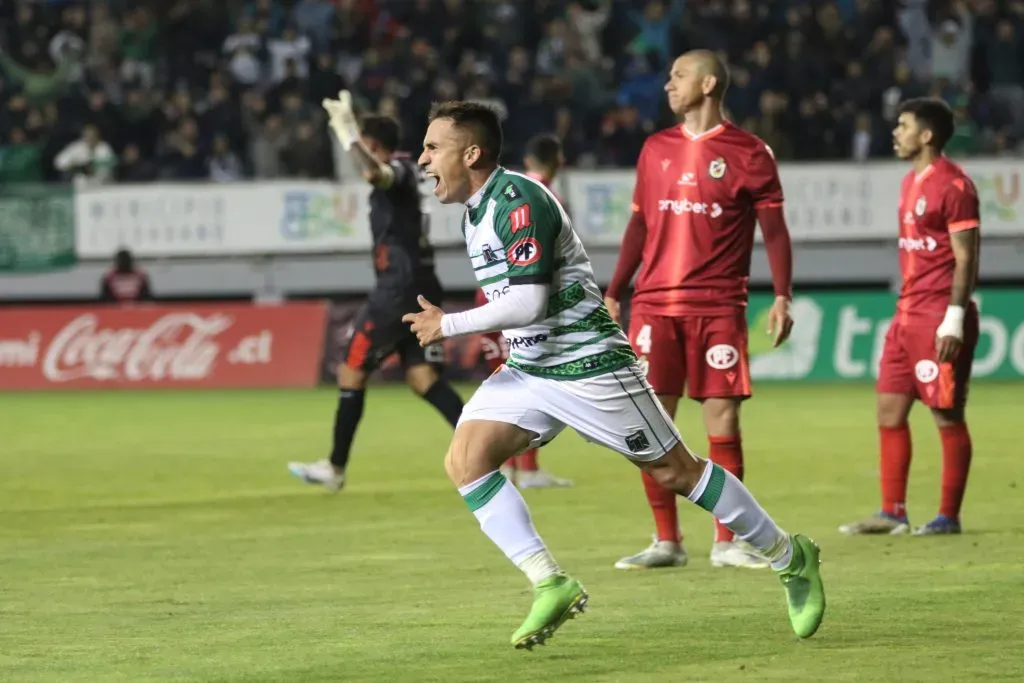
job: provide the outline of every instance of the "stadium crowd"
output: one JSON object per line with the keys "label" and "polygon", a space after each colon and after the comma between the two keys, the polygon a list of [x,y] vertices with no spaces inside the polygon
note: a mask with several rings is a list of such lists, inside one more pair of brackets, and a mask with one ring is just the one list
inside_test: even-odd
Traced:
{"label": "stadium crowd", "polygon": [[632,166],[647,133],[671,122],[661,87],[673,56],[688,48],[707,47],[727,55],[734,80],[726,102],[731,118],[764,138],[782,159],[864,159],[891,155],[890,131],[897,103],[905,97],[938,93],[955,108],[958,124],[950,154],[1016,154],[1024,131],[1024,0],[773,0],[168,0],[160,3],[125,0],[14,0],[0,5],[0,183],[24,181],[140,182],[158,179],[230,181],[248,177],[334,177],[336,161],[318,102],[349,87],[362,110],[390,114],[403,121],[405,149],[418,150],[431,101],[458,98],[491,101],[505,116],[508,160],[517,161],[529,136],[551,130],[562,137],[570,165]]}

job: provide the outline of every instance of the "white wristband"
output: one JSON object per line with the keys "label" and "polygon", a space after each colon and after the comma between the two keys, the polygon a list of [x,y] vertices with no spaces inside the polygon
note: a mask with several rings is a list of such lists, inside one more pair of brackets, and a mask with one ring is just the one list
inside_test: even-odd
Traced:
{"label": "white wristband", "polygon": [[959,340],[963,339],[963,325],[965,310],[963,306],[953,305],[949,305],[947,309],[944,319],[937,329],[936,334],[937,338],[948,337],[953,337]]}

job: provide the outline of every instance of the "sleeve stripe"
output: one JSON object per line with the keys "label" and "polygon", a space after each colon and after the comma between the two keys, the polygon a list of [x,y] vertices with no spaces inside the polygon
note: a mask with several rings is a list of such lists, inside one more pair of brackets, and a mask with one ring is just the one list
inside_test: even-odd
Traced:
{"label": "sleeve stripe", "polygon": [[540,284],[551,284],[551,274],[536,274],[534,275],[515,275],[508,277],[509,285]]}
{"label": "sleeve stripe", "polygon": [[781,207],[785,204],[782,202],[778,202],[767,201],[754,204],[755,209],[770,208],[774,208]]}
{"label": "sleeve stripe", "polygon": [[948,232],[957,232],[977,228],[978,228],[981,222],[977,219],[967,219],[948,224]]}

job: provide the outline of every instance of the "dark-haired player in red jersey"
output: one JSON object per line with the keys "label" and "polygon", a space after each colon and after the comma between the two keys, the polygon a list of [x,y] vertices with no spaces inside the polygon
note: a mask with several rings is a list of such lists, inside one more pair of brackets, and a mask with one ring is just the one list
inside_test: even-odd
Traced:
{"label": "dark-haired player in red jersey", "polygon": [[[635,351],[648,368],[648,379],[668,412],[674,416],[682,391],[701,403],[711,460],[740,478],[744,477],[739,415],[741,402],[751,395],[745,311],[748,299],[747,290],[756,223],[761,224],[777,297],[770,311],[770,330],[776,347],[788,337],[791,328],[790,307],[792,272],[791,244],[783,213],[783,194],[774,157],[763,141],[723,119],[722,100],[729,83],[726,66],[712,53],[698,49],[676,59],[665,87],[671,109],[684,123],[649,136],[638,160],[632,215],[628,224],[616,270],[606,293],[606,306],[617,319],[621,295],[640,265],[631,306],[629,337]],[[655,519],[657,535],[651,547],[615,563],[618,569],[638,569],[685,565],[687,561],[678,522],[675,496],[644,474],[644,488]],[[767,561],[736,542],[726,526],[717,520],[711,562],[714,566],[767,567]]]}
{"label": "dark-haired player in red jersey", "polygon": [[[557,136],[552,134],[538,134],[528,141],[524,156],[525,174],[538,181],[555,194],[551,186],[557,174],[565,164],[564,155],[561,142]],[[538,466],[538,448],[531,448],[510,459],[503,470],[520,489],[572,486],[573,481],[558,477]],[[487,360],[494,371],[505,362],[508,352],[507,346],[500,332],[483,335],[492,341],[499,354]],[[488,302],[482,290],[477,289],[475,306],[485,306]],[[559,202],[564,204],[561,199],[555,195]]]}
{"label": "dark-haired player in red jersey", "polygon": [[965,419],[968,384],[979,333],[979,314],[970,297],[977,283],[980,246],[979,202],[975,186],[962,169],[941,154],[954,129],[954,116],[949,106],[935,98],[911,99],[902,104],[893,137],[896,156],[913,163],[902,183],[899,206],[899,260],[903,281],[894,317],[885,338],[877,384],[877,414],[880,442],[881,511],[874,516],[839,527],[846,534],[899,534],[911,531],[905,502],[911,454],[911,438],[907,419],[915,398],[930,408],[940,432],[942,453],[942,491],[938,517],[912,532],[916,535],[957,534],[961,531],[960,512],[972,456],[972,443]]}

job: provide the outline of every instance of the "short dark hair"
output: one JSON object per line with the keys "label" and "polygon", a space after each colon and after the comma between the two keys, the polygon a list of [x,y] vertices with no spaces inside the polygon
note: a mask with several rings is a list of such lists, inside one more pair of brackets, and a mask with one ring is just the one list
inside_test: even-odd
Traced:
{"label": "short dark hair", "polygon": [[899,107],[899,114],[909,113],[913,115],[922,128],[931,131],[932,135],[931,144],[937,151],[941,151],[952,136],[955,128],[954,115],[950,106],[943,99],[928,97],[922,97],[905,100]]}
{"label": "short dark hair", "polygon": [[364,135],[377,141],[386,149],[390,151],[396,151],[401,137],[401,131],[400,124],[394,119],[388,116],[372,115],[363,118],[361,128]]}
{"label": "short dark hair", "polygon": [[499,116],[495,109],[483,103],[463,101],[451,101],[440,103],[435,103],[430,110],[429,122],[439,119],[450,119],[456,127],[470,131],[474,143],[482,149],[482,161],[495,163],[499,161],[502,149],[503,137]]}
{"label": "short dark hair", "polygon": [[562,144],[560,139],[556,135],[547,133],[537,135],[530,139],[527,144],[525,152],[526,156],[532,157],[545,166],[553,167],[558,165],[560,156],[562,151]]}

